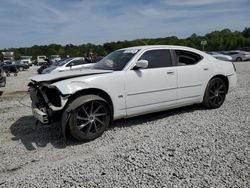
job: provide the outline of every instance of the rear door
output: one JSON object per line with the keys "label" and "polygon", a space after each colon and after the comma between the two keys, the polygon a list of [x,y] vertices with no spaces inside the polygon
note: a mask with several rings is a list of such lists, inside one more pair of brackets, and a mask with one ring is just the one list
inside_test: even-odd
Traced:
{"label": "rear door", "polygon": [[177,103],[184,103],[195,102],[200,101],[202,97],[203,99],[204,88],[205,88],[208,81],[212,74],[212,70],[210,64],[209,66],[209,62],[205,61],[202,56],[196,53],[190,51],[180,50],[175,50],[176,58],[177,75],[178,84],[177,99],[178,99]]}
{"label": "rear door", "polygon": [[131,116],[154,111],[165,109],[168,105],[172,105],[175,103],[177,92],[177,80],[176,67],[173,67],[171,55],[170,50],[166,49],[152,49],[144,52],[138,60],[144,59],[148,61],[148,68],[135,70],[134,69],[126,71],[125,87],[126,95],[127,115]]}

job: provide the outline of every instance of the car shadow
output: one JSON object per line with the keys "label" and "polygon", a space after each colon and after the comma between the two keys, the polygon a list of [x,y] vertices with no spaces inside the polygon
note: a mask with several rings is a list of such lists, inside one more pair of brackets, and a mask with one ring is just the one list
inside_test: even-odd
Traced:
{"label": "car shadow", "polygon": [[[14,137],[13,136],[12,140],[21,140],[21,141],[27,150],[34,150],[40,147],[46,147],[50,143],[54,147],[60,149],[64,148],[68,145],[78,145],[83,144],[88,142],[80,142],[73,138],[74,137],[68,136],[66,142],[63,137],[60,123],[55,123],[46,125],[42,125],[32,116],[24,116],[19,119],[13,124],[11,125],[10,130]],[[113,123],[108,129],[128,127],[134,126],[145,123],[148,123],[171,116],[184,113],[189,113],[198,110],[209,110],[200,105],[194,105],[165,111],[138,116],[126,119],[117,120],[113,122]]]}
{"label": "car shadow", "polygon": [[19,119],[14,123],[11,125],[10,130],[13,136],[15,136],[11,139],[14,141],[20,140],[27,150],[34,150],[37,148],[41,147],[45,147],[49,144],[58,149],[65,148],[65,143],[61,133],[61,127],[60,123],[55,123],[47,125],[42,125],[39,123],[37,121],[33,116],[24,116]]}

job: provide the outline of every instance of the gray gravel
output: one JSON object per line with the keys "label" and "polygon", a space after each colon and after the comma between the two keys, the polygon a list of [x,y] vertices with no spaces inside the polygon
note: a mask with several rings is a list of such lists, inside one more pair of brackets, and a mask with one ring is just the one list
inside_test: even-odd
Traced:
{"label": "gray gravel", "polygon": [[45,126],[37,125],[31,114],[31,109],[23,105],[29,105],[30,101],[28,97],[19,95],[3,96],[0,99],[0,187],[94,187],[250,187],[250,107],[250,62],[236,63],[238,75],[238,87],[228,95],[224,104],[221,108],[214,110],[207,110],[199,106],[191,106],[129,119],[116,121],[109,130],[104,133],[102,137],[90,142],[80,144],[72,139],[66,148],[60,132],[60,124]]}

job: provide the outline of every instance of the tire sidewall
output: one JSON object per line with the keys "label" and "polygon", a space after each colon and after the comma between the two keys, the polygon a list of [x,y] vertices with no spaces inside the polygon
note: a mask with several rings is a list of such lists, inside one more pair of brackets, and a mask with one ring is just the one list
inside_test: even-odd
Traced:
{"label": "tire sidewall", "polygon": [[226,84],[225,83],[222,79],[218,78],[212,78],[214,79],[210,80],[207,86],[205,94],[203,101],[203,105],[204,105],[209,108],[216,109],[214,108],[219,108],[224,103],[226,96],[226,92],[225,90],[225,94],[221,103],[217,105],[214,105],[210,99],[209,98],[209,92],[214,83],[219,81],[220,82],[222,83],[224,88],[226,88]]}
{"label": "tire sidewall", "polygon": [[[69,128],[71,135],[80,141],[87,141],[92,140],[96,138],[100,137],[107,128],[111,121],[111,113],[108,103],[102,98],[98,96],[94,95],[84,95],[86,96],[82,96],[75,99],[70,105],[71,111],[72,109],[71,114],[69,120]],[[103,105],[106,109],[108,113],[108,115],[105,126],[102,127],[97,133],[88,135],[85,134],[79,130],[76,124],[76,114],[81,106],[92,101],[96,101],[103,104]]]}

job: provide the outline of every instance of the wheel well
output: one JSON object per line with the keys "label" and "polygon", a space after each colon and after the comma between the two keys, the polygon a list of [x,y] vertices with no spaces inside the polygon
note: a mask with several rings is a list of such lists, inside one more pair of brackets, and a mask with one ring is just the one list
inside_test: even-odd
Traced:
{"label": "wheel well", "polygon": [[[92,89],[85,89],[77,92],[70,96],[66,105],[65,106],[66,109],[68,105],[69,104],[75,99],[83,95],[85,95],[92,94],[97,95],[106,100],[107,101],[110,108],[111,114],[111,123],[113,120],[113,116],[114,112],[113,103],[111,97],[104,91],[100,89],[90,88]],[[66,122],[65,126],[66,126],[64,130],[66,132],[62,133],[66,136],[64,137],[67,138],[70,136],[70,132],[68,124],[68,122]]]}
{"label": "wheel well", "polygon": [[211,80],[215,78],[219,78],[221,79],[225,82],[227,89],[227,93],[228,91],[229,85],[229,81],[227,77],[223,75],[218,75],[214,76]]}
{"label": "wheel well", "polygon": [[111,97],[104,91],[100,89],[97,89],[94,88],[90,89],[85,89],[77,92],[70,96],[67,103],[69,103],[78,97],[84,95],[92,94],[97,95],[101,97],[107,101],[109,105],[112,115],[113,115],[113,103]]}

